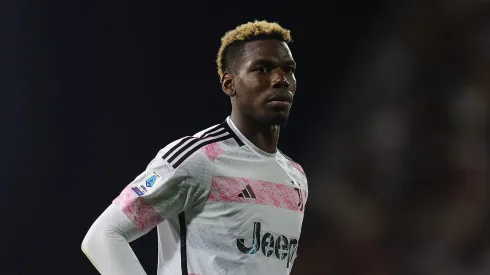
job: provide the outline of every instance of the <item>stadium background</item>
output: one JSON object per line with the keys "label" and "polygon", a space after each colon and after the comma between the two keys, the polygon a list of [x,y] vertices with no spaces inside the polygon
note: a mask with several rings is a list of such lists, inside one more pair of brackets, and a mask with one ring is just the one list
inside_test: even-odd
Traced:
{"label": "stadium background", "polygon": [[[90,225],[124,186],[140,172],[159,149],[172,140],[224,120],[230,111],[229,102],[220,89],[214,61],[222,33],[254,18],[276,21],[291,29],[295,43],[291,48],[298,63],[298,90],[290,124],[280,138],[280,148],[303,166],[309,178],[310,191],[298,257],[293,274],[400,275],[490,274],[489,148],[490,30],[489,0],[435,0],[389,1],[260,2],[151,1],[4,1],[0,4],[1,42],[0,112],[2,149],[1,249],[0,274],[98,274],[80,250],[81,241]],[[157,245],[155,232],[133,243],[134,249],[149,274],[155,274]]]}

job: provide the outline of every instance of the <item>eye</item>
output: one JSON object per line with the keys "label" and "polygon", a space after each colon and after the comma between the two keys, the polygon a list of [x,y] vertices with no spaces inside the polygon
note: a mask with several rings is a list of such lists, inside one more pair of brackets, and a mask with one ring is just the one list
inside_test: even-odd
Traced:
{"label": "eye", "polygon": [[296,68],[292,66],[291,66],[287,68],[286,67],[285,72],[288,74],[294,74]]}
{"label": "eye", "polygon": [[255,71],[259,72],[260,73],[267,73],[271,72],[271,71],[270,67],[266,66],[260,66],[262,67],[258,67]]}

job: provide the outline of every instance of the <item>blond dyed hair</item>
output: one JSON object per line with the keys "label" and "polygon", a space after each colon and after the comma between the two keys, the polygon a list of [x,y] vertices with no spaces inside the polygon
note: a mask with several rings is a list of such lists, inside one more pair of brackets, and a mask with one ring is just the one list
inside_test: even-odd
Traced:
{"label": "blond dyed hair", "polygon": [[[218,74],[221,80],[225,71],[229,70],[231,65],[235,62],[237,52],[242,43],[259,39],[276,39],[288,43],[292,42],[291,31],[282,27],[282,26],[275,22],[260,21],[256,21],[243,24],[228,32],[221,38],[221,45],[218,52],[217,59]],[[237,45],[237,47],[233,46]]]}

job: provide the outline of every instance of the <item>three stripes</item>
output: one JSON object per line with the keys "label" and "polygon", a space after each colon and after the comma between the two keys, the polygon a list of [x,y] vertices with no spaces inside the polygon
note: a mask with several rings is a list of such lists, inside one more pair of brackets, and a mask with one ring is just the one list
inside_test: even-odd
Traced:
{"label": "three stripes", "polygon": [[243,191],[237,196],[240,197],[247,198],[251,198],[256,199],[255,193],[253,191],[250,186],[251,185],[247,185],[245,189],[241,190]]}
{"label": "three stripes", "polygon": [[226,121],[222,123],[213,127],[206,131],[199,137],[188,136],[182,139],[175,145],[166,152],[162,157],[164,159],[175,169],[184,161],[195,152],[201,148],[209,144],[229,139],[230,138],[234,138],[241,147],[243,143],[230,128]]}

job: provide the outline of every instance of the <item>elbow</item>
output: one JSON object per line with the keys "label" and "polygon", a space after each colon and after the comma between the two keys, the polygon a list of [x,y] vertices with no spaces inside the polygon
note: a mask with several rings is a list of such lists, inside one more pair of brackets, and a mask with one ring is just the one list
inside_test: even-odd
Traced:
{"label": "elbow", "polygon": [[[93,259],[97,255],[94,255],[96,250],[95,248],[94,250],[94,244],[97,242],[94,240],[94,236],[89,232],[84,238],[81,244],[81,249],[82,251],[93,266],[97,269],[97,267]],[[101,272],[98,273],[102,274]]]}
{"label": "elbow", "polygon": [[81,244],[81,249],[83,253],[87,256],[88,256],[97,250],[98,243],[99,244],[103,242],[102,236],[100,236],[100,229],[93,226],[92,226],[86,234]]}
{"label": "elbow", "polygon": [[104,235],[103,237],[104,228],[101,224],[100,221],[96,220],[90,227],[83,239],[81,245],[81,249],[86,256],[88,256],[96,251],[98,246],[102,243],[104,242]]}
{"label": "elbow", "polygon": [[86,235],[83,240],[81,244],[81,249],[84,254],[91,263],[95,266],[96,266],[94,259],[96,259],[100,256],[98,252],[96,252],[102,248],[98,246],[104,241],[102,240],[101,240],[99,235],[95,231],[91,229]]}
{"label": "elbow", "polygon": [[87,234],[84,238],[81,244],[81,249],[84,254],[88,256],[89,254],[91,239],[90,239],[91,237]]}

